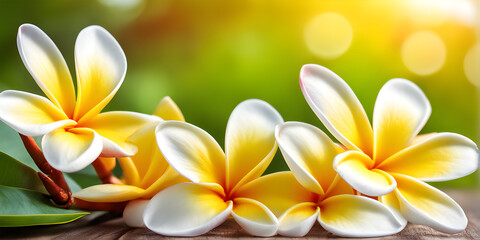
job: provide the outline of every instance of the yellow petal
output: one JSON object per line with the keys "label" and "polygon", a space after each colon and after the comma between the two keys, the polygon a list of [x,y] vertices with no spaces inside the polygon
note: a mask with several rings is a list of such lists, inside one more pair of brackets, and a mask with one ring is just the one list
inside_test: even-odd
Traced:
{"label": "yellow petal", "polygon": [[478,163],[479,155],[477,147],[475,143],[469,139],[458,134],[450,133],[439,133],[415,145],[413,145],[401,151],[384,161],[377,167],[388,172],[398,173],[406,175],[426,181],[446,181],[462,177],[472,173],[478,168]]}
{"label": "yellow petal", "polygon": [[217,184],[195,183],[181,183],[168,188],[161,192],[151,199],[144,211],[143,219],[147,228],[159,234],[170,236],[195,236],[203,234],[209,231],[224,222],[230,215],[232,207],[232,201],[225,202],[223,197],[225,197],[222,187]]}
{"label": "yellow petal", "polygon": [[270,105],[263,101],[255,99],[250,99],[239,104],[233,111],[228,121],[225,140],[227,175],[227,188],[232,191],[235,187],[261,176],[268,166],[276,153],[277,147],[274,135],[275,126],[284,121],[279,113]]}
{"label": "yellow petal", "polygon": [[408,146],[413,139],[423,127],[431,113],[431,107],[429,101],[419,87],[407,80],[403,79],[392,79],[383,86],[378,95],[375,105],[373,118],[374,144],[374,152],[373,157],[376,163],[378,164],[392,155]]}
{"label": "yellow petal", "polygon": [[377,201],[363,196],[347,195],[339,195],[329,198],[320,203],[320,214],[318,219],[320,223],[326,230],[338,235],[348,237],[371,237],[391,235],[400,232],[406,226],[406,222],[397,218],[397,215],[388,207]]}
{"label": "yellow petal", "polygon": [[121,202],[136,199],[140,197],[144,191],[144,189],[129,185],[113,184],[103,184],[99,185],[95,185],[81,190],[73,194],[73,197],[86,201],[93,202]]}
{"label": "yellow petal", "polygon": [[119,44],[108,31],[99,26],[91,26],[82,30],[78,36],[75,45],[75,61],[77,77],[78,97],[73,118],[79,122],[83,122],[96,116],[108,103],[113,97],[123,82],[126,71],[126,58]]}
{"label": "yellow petal", "polygon": [[147,188],[142,197],[145,198],[150,198],[152,197],[159,192],[169,187],[179,183],[188,182],[188,179],[177,173],[173,168],[169,167],[168,167],[166,171],[161,175],[159,175],[158,179],[152,184]]}
{"label": "yellow petal", "polygon": [[99,159],[108,171],[111,171],[115,168],[116,164],[116,158],[108,158],[100,157]]}
{"label": "yellow petal", "polygon": [[232,215],[239,225],[250,234],[256,236],[261,236],[265,237],[274,235],[278,228],[278,221],[274,214],[263,204],[255,200],[247,198],[235,198],[233,201]]}
{"label": "yellow petal", "polygon": [[124,179],[125,177],[126,184],[131,185],[137,186],[140,180],[140,177],[135,165],[131,159],[130,157],[120,157],[122,158],[118,158],[118,160],[124,174]]}
{"label": "yellow petal", "polygon": [[37,95],[19,91],[8,90],[0,93],[0,120],[1,120],[16,131],[24,135],[31,136],[38,136],[46,134],[55,129],[62,127],[72,126],[76,124],[74,120],[69,120],[65,114],[51,103],[48,99]]}
{"label": "yellow petal", "polygon": [[275,134],[278,143],[287,164],[299,182],[306,188],[315,193],[323,195],[325,191],[329,188],[332,182],[337,174],[332,167],[334,157],[344,150],[330,140],[328,136],[319,129],[311,125],[298,122],[287,122],[277,126]]}
{"label": "yellow petal", "polygon": [[[136,146],[137,146],[137,152],[135,155],[128,158],[135,169],[139,178],[135,185],[140,186],[140,182],[144,180],[147,171],[151,171],[150,166],[155,158],[156,152],[159,151],[156,143],[155,136],[155,129],[158,124],[150,124],[140,129],[130,136],[127,140],[127,142]],[[159,176],[163,173],[167,166],[162,167],[164,168],[158,169],[152,169],[157,172]],[[125,167],[130,168],[129,165]]]}
{"label": "yellow petal", "polygon": [[349,86],[338,76],[327,68],[318,65],[308,64],[302,67],[300,75],[300,85],[305,98],[312,109],[331,133],[338,140],[349,149],[361,150],[371,157],[372,150],[373,138],[372,128],[365,112],[361,104]]}
{"label": "yellow petal", "polygon": [[19,29],[17,39],[18,49],[25,66],[39,86],[51,101],[59,108],[63,110],[69,118],[73,117],[75,102],[75,94],[73,82],[67,65],[61,53],[53,42],[42,30],[35,26],[30,24],[23,24]]}
{"label": "yellow petal", "polygon": [[356,190],[368,196],[379,196],[387,194],[394,190],[396,185],[395,180],[387,173],[379,169],[373,169],[373,161],[366,155],[357,151],[348,151],[335,156],[333,167],[342,178],[351,186]]}
{"label": "yellow petal", "polygon": [[188,123],[176,121],[165,121],[158,125],[156,131],[156,137],[159,149],[167,161],[175,170],[186,178],[193,182],[212,183],[217,183],[225,187],[225,156],[222,150],[216,141],[205,131],[195,126]]}
{"label": "yellow petal", "polygon": [[165,120],[170,120],[185,121],[185,119],[181,111],[174,101],[168,96],[165,96],[160,102],[154,112],[154,115],[158,116]]}
{"label": "yellow petal", "polygon": [[138,150],[136,154],[130,158],[139,176],[140,181],[136,183],[136,185],[143,188],[147,188],[149,186],[159,178],[164,172],[168,166],[168,164],[161,154],[158,148],[155,137],[155,129],[158,124],[151,124],[142,128],[136,132],[127,139],[128,142],[137,146],[138,146]]}
{"label": "yellow petal", "polygon": [[155,135],[156,124],[154,124],[141,129],[131,136],[128,140],[139,148],[137,154],[131,157],[138,169],[142,180],[138,183],[140,187],[147,188],[151,185],[158,181],[166,172],[169,167],[169,164],[161,153],[156,142]]}
{"label": "yellow petal", "polygon": [[395,193],[397,191],[395,190],[390,193],[382,196],[378,196],[378,200],[387,206],[399,212],[401,212],[400,202],[398,200]]}
{"label": "yellow petal", "polygon": [[86,167],[98,158],[102,150],[103,144],[100,136],[95,132],[87,128],[72,128],[70,129],[58,129],[51,132],[44,136],[42,140],[42,147],[44,155],[49,164],[56,169],[65,172],[73,172],[78,171]]}
{"label": "yellow petal", "polygon": [[292,237],[302,237],[306,235],[310,230],[315,222],[317,218],[319,213],[319,209],[316,203],[309,202],[305,202],[293,206],[284,213],[279,219],[279,227],[278,232],[280,235]]}
{"label": "yellow petal", "polygon": [[410,146],[415,145],[429,138],[434,136],[435,135],[439,133],[434,132],[432,133],[420,134],[414,137],[415,138],[411,141]]}
{"label": "yellow petal", "polygon": [[130,156],[136,153],[137,147],[126,141],[133,133],[146,126],[159,123],[161,119],[155,116],[132,112],[120,111],[113,111],[111,112],[101,113],[89,121],[78,125],[80,126],[84,126],[95,130],[98,134],[104,138],[104,148],[102,152],[102,157],[121,157]]}
{"label": "yellow petal", "polygon": [[392,212],[400,222],[404,222],[405,225],[407,223],[407,221],[403,215],[402,216],[402,212],[400,202],[397,197],[396,194],[397,189],[391,192],[391,193],[381,196],[378,197],[378,201],[379,201],[388,207],[389,207]]}
{"label": "yellow petal", "polygon": [[292,206],[302,202],[315,202],[316,197],[315,194],[306,189],[301,185],[297,181],[291,172],[284,171],[286,172],[278,172],[266,175],[252,181],[242,186],[238,190],[233,196],[234,197],[248,198],[256,200],[264,204],[277,216],[279,216]]}
{"label": "yellow petal", "polygon": [[466,228],[468,220],[460,206],[452,199],[449,196],[435,188],[423,182],[407,176],[399,174],[393,174],[397,182],[397,189],[395,190],[395,194],[400,204],[402,215],[410,222],[416,224],[426,225],[443,232],[450,233],[456,233],[462,231]]}
{"label": "yellow petal", "polygon": [[334,180],[327,191],[326,192],[324,198],[332,197],[332,196],[344,194],[351,194],[349,195],[355,194],[354,189],[337,174],[334,179]]}

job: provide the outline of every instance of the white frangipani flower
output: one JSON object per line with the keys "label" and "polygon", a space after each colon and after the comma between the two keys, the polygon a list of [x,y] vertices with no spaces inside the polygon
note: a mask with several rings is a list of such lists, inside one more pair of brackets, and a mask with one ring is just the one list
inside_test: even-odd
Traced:
{"label": "white frangipani flower", "polygon": [[165,158],[176,171],[192,182],[177,184],[162,191],[152,198],[145,209],[143,217],[146,227],[161,235],[178,236],[194,236],[206,233],[222,223],[231,215],[249,234],[260,236],[271,236],[277,233],[278,221],[274,214],[262,203],[240,193],[239,189],[253,180],[262,179],[261,175],[268,166],[276,152],[277,146],[274,136],[274,129],[276,125],[284,121],[276,110],[264,101],[256,100],[246,100],[238,105],[231,114],[227,127],[225,144],[226,154],[215,140],[206,131],[187,123],[176,121],[169,121],[160,123],[156,131],[156,137],[159,148]]}
{"label": "white frangipani flower", "polygon": [[[258,179],[240,190],[242,194],[262,202],[279,217],[279,226],[278,233],[286,236],[301,237],[308,233],[316,220],[326,230],[340,236],[355,237],[371,237],[395,234],[402,230],[406,225],[406,220],[394,209],[390,208],[376,200],[362,196],[357,196],[352,188],[333,170],[332,165],[335,156],[345,151],[333,142],[319,129],[308,124],[297,122],[287,122],[276,126],[275,136],[284,157],[292,172],[282,172],[268,175]],[[267,188],[263,186],[277,184],[277,188]],[[252,196],[247,193],[256,191],[263,191]]]}
{"label": "white frangipani flower", "polygon": [[126,143],[126,139],[141,127],[157,119],[151,116],[137,113],[118,111],[114,112],[100,113],[121,86],[126,72],[126,58],[119,44],[104,28],[97,26],[91,26],[84,29],[78,35],[75,46],[75,59],[78,93],[75,97],[75,88],[67,65],[62,55],[51,39],[39,28],[30,24],[23,24],[19,29],[17,41],[20,55],[26,67],[44,93],[48,98],[25,92],[10,90],[0,93],[0,119],[21,134],[29,136],[43,136],[42,143],[42,148],[46,159],[51,166],[61,171],[70,172],[81,170],[99,157],[121,157],[134,155],[136,151],[136,146]]}
{"label": "white frangipani flower", "polygon": [[457,203],[444,193],[423,182],[424,181],[446,181],[462,177],[472,173],[478,168],[479,154],[475,143],[462,135],[451,133],[436,133],[423,136],[417,136],[430,116],[431,110],[430,103],[420,88],[410,81],[403,79],[392,79],[383,86],[379,93],[375,104],[373,116],[373,129],[362,106],[351,89],[341,78],[331,71],[321,66],[311,64],[303,66],[300,75],[300,85],[305,98],[312,109],[328,129],[348,150],[336,156],[332,166],[340,176],[357,191],[370,196],[381,196],[379,200],[391,207],[397,209],[410,222],[429,226],[443,232],[452,233],[463,231],[467,225],[467,219],[463,211]]}

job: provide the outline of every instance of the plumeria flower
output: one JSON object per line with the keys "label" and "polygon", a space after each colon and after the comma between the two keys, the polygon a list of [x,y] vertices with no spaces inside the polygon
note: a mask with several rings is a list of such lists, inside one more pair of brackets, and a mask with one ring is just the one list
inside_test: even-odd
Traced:
{"label": "plumeria flower", "polygon": [[383,86],[379,93],[375,104],[373,116],[373,129],[362,106],[349,86],[336,74],[321,66],[311,64],[303,66],[300,75],[300,85],[307,102],[326,127],[348,150],[334,158],[333,168],[350,185],[361,193],[371,196],[383,196],[378,199],[401,212],[408,221],[429,226],[443,232],[452,233],[464,230],[467,224],[467,218],[457,203],[444,193],[423,182],[445,181],[459,178],[472,173],[478,168],[478,150],[476,144],[466,137],[453,133],[439,133],[417,136],[431,114],[430,103],[420,88],[408,80],[400,79],[392,79]]}
{"label": "plumeria flower", "polygon": [[[152,198],[145,209],[143,217],[146,226],[153,231],[162,235],[179,236],[196,236],[207,232],[224,222],[229,216],[233,217],[241,227],[251,234],[259,236],[270,236],[276,233],[278,225],[278,221],[274,214],[262,203],[237,193],[239,188],[255,179],[259,178],[268,166],[276,152],[277,146],[274,136],[274,127],[283,121],[282,116],[271,106],[262,100],[246,100],[238,105],[231,114],[227,125],[225,145],[225,154],[217,142],[206,131],[187,123],[175,121],[168,121],[160,123],[156,130],[156,139],[161,152],[173,168],[191,182],[177,184],[162,191]],[[275,184],[267,187],[276,187]]]}
{"label": "plumeria flower", "polygon": [[113,97],[122,83],[126,72],[126,58],[121,48],[115,39],[104,29],[98,26],[91,26],[84,29],[78,35],[75,46],[75,59],[78,93],[76,97],[74,86],[68,67],[62,55],[51,39],[39,28],[30,24],[23,24],[19,29],[17,41],[20,54],[24,64],[39,86],[48,98],[21,91],[8,90],[0,93],[0,119],[21,134],[29,136],[43,136],[42,147],[45,156],[49,164],[60,171],[71,172],[81,170],[99,157],[123,157],[133,155],[136,151],[136,146],[124,142],[128,137],[141,127],[154,120],[148,115],[120,111],[103,113],[99,114],[102,110]]}
{"label": "plumeria flower", "polygon": [[[277,126],[275,136],[284,157],[288,165],[299,184],[289,183],[285,180],[275,180],[282,183],[282,191],[265,192],[262,198],[258,199],[272,209],[283,213],[279,218],[279,234],[288,236],[301,237],[308,233],[317,219],[323,228],[337,235],[349,237],[371,237],[389,235],[400,232],[406,225],[407,221],[394,209],[390,208],[376,200],[367,197],[354,195],[354,190],[331,168],[335,156],[345,151],[328,138],[321,130],[309,124],[297,122],[287,122]],[[273,206],[282,198],[289,199],[294,194],[296,204],[285,210]],[[285,173],[283,178],[290,177]],[[277,179],[282,176],[276,176]]]}
{"label": "plumeria flower", "polygon": [[155,127],[163,120],[170,120],[185,121],[183,115],[178,107],[169,97],[164,97],[153,114],[159,117],[158,122],[153,123],[142,128],[127,139],[127,141],[138,146],[138,150],[137,154],[131,157],[123,157],[118,159],[124,174],[124,179],[125,185],[117,184],[104,184],[92,186],[81,190],[73,194],[76,199],[80,199],[84,201],[98,203],[109,203],[128,202],[123,213],[123,217],[127,225],[134,227],[144,227],[142,216],[144,208],[152,197],[159,192],[164,189],[175,184],[188,181],[171,168],[159,150],[155,138]]}

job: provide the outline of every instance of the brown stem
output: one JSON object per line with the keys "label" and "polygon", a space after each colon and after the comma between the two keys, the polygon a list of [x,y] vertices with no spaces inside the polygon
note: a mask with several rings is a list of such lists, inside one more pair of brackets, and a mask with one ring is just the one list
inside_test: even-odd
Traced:
{"label": "brown stem", "polygon": [[38,175],[46,189],[49,192],[52,199],[56,204],[66,207],[71,206],[73,203],[73,198],[71,197],[71,193],[66,191],[62,188],[57,185],[53,180],[46,175],[41,172],[38,172]]}
{"label": "brown stem", "polygon": [[124,209],[127,203],[128,202],[90,202],[79,199],[75,199],[75,205],[79,208],[92,211],[104,211],[119,212],[123,212]]}
{"label": "brown stem", "polygon": [[35,163],[42,172],[38,172],[38,175],[46,189],[50,194],[54,202],[58,205],[64,207],[70,207],[73,203],[73,198],[69,187],[64,177],[62,172],[57,170],[50,165],[46,160],[43,153],[36,143],[32,137],[19,134],[26,149],[29,154]]}
{"label": "brown stem", "polygon": [[66,191],[70,193],[70,189],[64,177],[62,172],[57,170],[50,165],[46,160],[43,153],[36,143],[32,137],[19,134],[26,149],[29,154],[33,160],[40,170],[44,173],[60,187]]}
{"label": "brown stem", "polygon": [[98,176],[102,182],[102,183],[107,184],[123,184],[122,182],[109,171],[100,159],[101,158],[97,158],[92,164]]}

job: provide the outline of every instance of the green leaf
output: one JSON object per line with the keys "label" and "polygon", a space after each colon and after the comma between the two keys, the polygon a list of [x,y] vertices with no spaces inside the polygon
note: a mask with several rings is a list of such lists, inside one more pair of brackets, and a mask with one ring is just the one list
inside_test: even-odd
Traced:
{"label": "green leaf", "polygon": [[[13,157],[6,153],[0,151],[0,185],[26,189],[37,191],[46,194],[47,192],[44,187],[37,174],[38,169],[31,159],[24,147],[17,133],[10,129],[6,129],[0,121],[0,133],[6,133],[7,137],[0,138],[0,146],[2,150],[7,149],[24,159],[23,161]],[[81,186],[71,177],[69,175],[64,173],[65,178],[72,192],[75,192],[81,190]],[[9,147],[2,147],[6,145]],[[10,144],[14,144],[11,147]],[[6,140],[10,139],[10,141]]]}
{"label": "green leaf", "polygon": [[70,222],[88,214],[88,212],[59,208],[55,206],[41,193],[15,188],[0,186],[0,227],[16,227],[23,226],[44,225],[61,224]]}
{"label": "green leaf", "polygon": [[43,193],[47,193],[42,183],[37,174],[37,172],[28,166],[20,162],[8,155],[0,151],[0,185],[8,186],[18,188],[27,189]]}
{"label": "green leaf", "polygon": [[[67,175],[73,180],[82,188],[84,188],[95,185],[102,184],[102,183],[96,173],[92,165],[89,165],[84,169],[80,171],[72,173],[65,174],[63,175]],[[73,189],[72,187],[72,192],[77,192]],[[68,177],[67,180],[68,182]]]}
{"label": "green leaf", "polygon": [[39,170],[38,169],[33,161],[30,157],[24,146],[18,133],[2,122],[0,120],[0,151],[1,151],[11,156],[21,162],[27,165],[35,170]]}
{"label": "green leaf", "polygon": [[69,186],[72,193],[76,192],[81,190],[82,188],[69,174],[65,173],[63,173],[64,176],[66,181]]}

